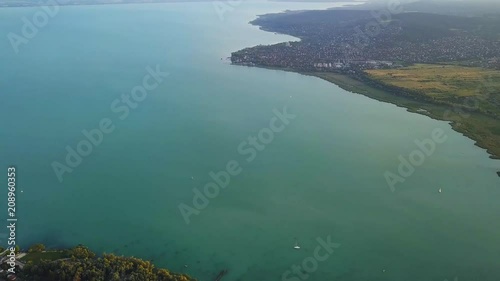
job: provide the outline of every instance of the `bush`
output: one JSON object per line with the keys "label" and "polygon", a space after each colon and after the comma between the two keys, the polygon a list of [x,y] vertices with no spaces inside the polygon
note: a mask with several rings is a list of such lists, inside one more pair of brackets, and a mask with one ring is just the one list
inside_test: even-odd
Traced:
{"label": "bush", "polygon": [[45,251],[45,246],[42,244],[37,244],[33,245],[29,248],[28,253],[42,252]]}

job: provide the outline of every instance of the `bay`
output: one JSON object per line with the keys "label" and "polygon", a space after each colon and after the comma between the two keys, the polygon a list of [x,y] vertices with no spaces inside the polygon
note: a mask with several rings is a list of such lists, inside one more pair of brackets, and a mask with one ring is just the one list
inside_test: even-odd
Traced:
{"label": "bay", "polygon": [[[6,36],[10,32],[20,33],[23,17],[31,18],[39,8],[0,8],[0,33],[5,35],[0,42],[0,80],[2,100],[0,107],[0,158],[3,166],[16,165],[18,172],[18,230],[18,242],[24,247],[39,241],[55,247],[85,244],[95,251],[130,255],[154,261],[155,265],[186,273],[202,280],[212,280],[221,269],[229,269],[228,280],[281,280],[283,273],[312,256],[320,238],[341,244],[315,271],[307,274],[307,280],[452,280],[495,280],[500,274],[499,178],[496,174],[500,166],[471,140],[452,130],[449,124],[408,112],[404,109],[350,93],[319,79],[286,72],[230,65],[225,58],[233,51],[256,45],[296,40],[292,37],[265,32],[247,23],[258,15],[288,9],[319,9],[342,4],[243,2],[220,18],[212,3],[186,3],[60,7],[59,13],[15,54]],[[200,189],[212,180],[208,173],[222,171],[230,160],[238,161],[243,169],[220,194],[186,224],[179,210],[179,203],[192,204],[194,187]],[[111,119],[115,127],[81,164],[59,182],[51,165],[55,161],[65,163],[66,145],[75,148],[84,137],[81,131],[95,129],[103,118]],[[388,171],[397,173],[400,155],[407,158],[417,147],[414,141],[430,138],[434,129],[442,129],[448,138],[392,193],[383,175]],[[157,67],[171,74],[123,120],[109,106],[141,83],[149,67]],[[237,147],[249,137],[268,127],[274,111],[285,108],[297,117],[248,163]],[[302,248],[299,252],[293,249],[296,240]]]}

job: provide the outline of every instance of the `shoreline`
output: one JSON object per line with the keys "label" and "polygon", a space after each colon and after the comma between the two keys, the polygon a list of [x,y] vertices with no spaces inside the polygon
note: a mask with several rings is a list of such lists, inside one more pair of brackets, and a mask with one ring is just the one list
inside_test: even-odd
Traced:
{"label": "shoreline", "polygon": [[[308,76],[316,77],[331,83],[349,92],[362,95],[375,100],[392,104],[405,109],[409,112],[423,115],[435,120],[448,122],[453,130],[474,141],[475,146],[485,150],[489,154],[489,158],[495,160],[500,160],[500,147],[493,147],[482,141],[478,140],[479,136],[468,130],[467,127],[461,127],[462,123],[455,119],[464,119],[459,114],[453,113],[453,108],[417,100],[412,100],[408,98],[399,96],[392,94],[387,90],[376,88],[350,76],[345,74],[330,72],[306,72],[288,68],[270,67],[255,65],[251,65],[232,63],[232,65],[239,66],[254,67],[266,69],[290,72]],[[477,113],[468,113],[474,115],[478,118],[491,118]],[[450,110],[453,118],[445,118],[445,113]],[[500,178],[500,171],[497,173]]]}
{"label": "shoreline", "polygon": [[[354,75],[338,72],[329,72],[311,71],[285,67],[271,67],[257,64],[237,63],[233,63],[231,54],[231,65],[262,68],[297,73],[303,75],[316,77],[331,83],[349,92],[362,95],[375,100],[392,104],[405,109],[409,112],[426,116],[432,119],[449,123],[453,130],[472,140],[475,146],[485,150],[491,159],[500,160],[500,133],[497,133],[497,129],[490,130],[498,125],[498,118],[483,113],[479,111],[475,111],[458,104],[451,104],[435,102],[424,95],[423,96],[416,94],[410,89],[396,87],[385,84],[371,77],[365,71],[360,75]],[[292,36],[298,38],[297,42],[303,41],[302,37],[277,31],[255,22],[260,18],[271,14],[259,15],[256,18],[248,23],[257,27],[264,32],[272,32],[284,35]],[[500,178],[500,171],[497,173]],[[254,47],[246,47],[250,49]]]}
{"label": "shoreline", "polygon": [[[309,76],[313,76],[331,83],[349,92],[362,95],[375,100],[392,104],[405,109],[406,111],[423,115],[435,120],[447,122],[453,130],[468,138],[474,142],[474,145],[486,151],[490,159],[496,160],[500,160],[500,131],[498,115],[490,115],[479,108],[471,108],[461,104],[456,104],[437,101],[424,94],[416,92],[410,88],[404,88],[385,84],[384,82],[372,77],[366,72],[354,74],[333,71],[329,72],[310,70],[304,70],[295,68],[275,66],[268,66],[256,63],[241,63],[233,62],[232,58],[234,53],[231,53],[231,64],[241,66],[254,67],[291,72]],[[261,18],[273,15],[273,13],[267,13],[269,14],[259,15],[253,20],[248,23],[255,26],[265,32],[271,32],[295,37],[299,43],[305,39],[300,36],[289,34],[257,22]],[[294,11],[286,11],[276,14],[286,14]],[[244,49],[251,49],[255,47],[247,47]],[[343,9],[341,7],[330,9]],[[497,173],[500,178],[500,170]]]}
{"label": "shoreline", "polygon": [[[50,277],[51,271],[55,269],[67,275],[75,273],[70,271],[71,265],[87,269],[76,273],[78,280],[83,280],[88,277],[84,272],[91,270],[101,275],[99,276],[109,281],[111,276],[119,276],[126,279],[133,274],[143,278],[155,276],[155,280],[186,281],[198,281],[185,273],[169,271],[169,269],[155,266],[152,260],[148,260],[131,256],[127,256],[111,253],[96,253],[87,247],[81,244],[72,247],[48,248],[43,244],[39,243],[31,245],[28,249],[23,250],[16,246],[15,263],[16,269],[14,273],[6,270],[0,272],[0,281],[11,275],[19,277],[19,280],[44,280]],[[7,250],[0,255],[0,260],[2,264],[7,263],[11,260],[6,255]],[[132,265],[133,270],[126,269],[127,265]],[[137,270],[140,266],[145,270]]]}

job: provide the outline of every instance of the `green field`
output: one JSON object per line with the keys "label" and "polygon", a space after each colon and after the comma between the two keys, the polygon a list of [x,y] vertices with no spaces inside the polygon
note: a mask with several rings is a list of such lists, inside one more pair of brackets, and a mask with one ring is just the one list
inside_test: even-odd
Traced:
{"label": "green field", "polygon": [[37,252],[29,253],[25,256],[21,258],[21,261],[26,263],[31,261],[35,264],[41,261],[41,260],[45,260],[52,261],[66,258],[70,258],[67,251],[47,251],[45,252]]}
{"label": "green field", "polygon": [[483,113],[495,117],[500,116],[500,71],[475,67],[468,67],[456,65],[440,65],[418,64],[413,66],[397,69],[371,70],[366,71],[371,78],[386,84],[410,90],[422,95],[426,95],[437,102],[453,105],[457,104],[459,105],[463,104],[467,101],[473,100],[477,102],[479,110]]}

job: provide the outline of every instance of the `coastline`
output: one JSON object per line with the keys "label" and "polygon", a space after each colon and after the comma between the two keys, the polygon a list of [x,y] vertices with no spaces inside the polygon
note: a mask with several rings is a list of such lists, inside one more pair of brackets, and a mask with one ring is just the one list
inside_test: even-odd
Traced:
{"label": "coastline", "polygon": [[[75,280],[88,280],[91,276],[100,280],[127,280],[131,277],[137,278],[141,276],[141,280],[146,280],[171,281],[195,281],[197,280],[184,273],[173,272],[168,269],[155,266],[152,260],[146,260],[130,256],[117,255],[112,253],[101,253],[97,254],[82,244],[72,247],[48,249],[44,244],[37,243],[22,251],[18,245],[14,256],[7,255],[8,249],[4,251],[0,254],[0,264],[9,264],[13,259],[15,262],[15,271],[0,270],[0,280],[16,280],[11,278],[12,276],[19,277],[19,280],[45,280],[52,277],[53,269],[57,270],[62,276],[59,280],[68,280],[74,276]],[[82,270],[76,272],[72,272],[72,267],[78,267]],[[93,276],[87,273],[92,271]],[[1,246],[0,250],[4,250]]]}
{"label": "coastline", "polygon": [[[461,117],[462,112],[458,113],[453,111],[454,108],[416,100],[411,100],[407,98],[394,95],[387,90],[379,89],[366,84],[347,75],[341,74],[328,75],[331,77],[326,77],[320,73],[300,73],[302,74],[314,76],[332,83],[343,89],[353,93],[360,94],[379,101],[393,104],[399,107],[405,108],[409,112],[427,116],[435,120],[444,121],[449,122],[453,130],[474,141],[476,146],[486,150],[491,159],[500,160],[500,148],[489,144],[481,140],[480,136],[471,131],[469,127],[461,126],[460,120],[465,118]],[[467,113],[473,115],[477,118],[490,118],[477,113]],[[446,118],[447,114],[450,118]],[[349,84],[345,82],[350,82]]]}
{"label": "coastline", "polygon": [[[424,115],[434,120],[445,121],[449,123],[453,130],[474,141],[476,146],[486,150],[490,159],[500,160],[500,130],[498,117],[487,114],[476,108],[467,107],[461,104],[444,103],[434,100],[427,95],[416,92],[411,89],[397,87],[389,85],[372,77],[366,72],[355,74],[349,74],[341,72],[327,72],[303,70],[287,67],[277,67],[251,63],[239,63],[232,60],[234,52],[231,56],[231,65],[254,67],[276,70],[298,73],[303,75],[312,76],[325,80],[351,93],[360,94],[378,101],[389,103],[404,108],[409,112]],[[291,36],[298,39],[293,42],[300,42],[304,39],[299,36],[283,32],[258,23],[258,19],[268,16],[272,16],[276,14],[263,14],[248,23],[258,27],[262,31]],[[297,11],[285,11],[278,14],[292,13]],[[500,170],[497,175],[500,176]],[[250,49],[254,47],[246,47]]]}
{"label": "coastline", "polygon": [[[405,108],[408,112],[420,114],[436,120],[449,122],[453,130],[474,141],[476,146],[486,150],[492,160],[500,160],[500,144],[495,145],[481,138],[480,132],[471,131],[471,127],[464,126],[464,117],[459,116],[464,112],[454,112],[454,108],[417,100],[413,100],[406,97],[399,96],[392,94],[387,90],[376,88],[364,82],[345,74],[330,72],[304,72],[288,68],[270,67],[232,63],[232,65],[239,66],[256,67],[266,69],[276,70],[297,73],[303,75],[316,77],[329,82],[351,93],[360,94],[378,101],[393,104],[399,107]],[[491,118],[481,114],[468,112],[470,115],[480,119],[484,119]],[[500,177],[500,172],[497,173]],[[465,119],[471,119],[470,117]],[[445,118],[447,116],[450,118]]]}

